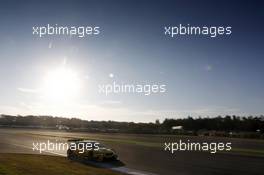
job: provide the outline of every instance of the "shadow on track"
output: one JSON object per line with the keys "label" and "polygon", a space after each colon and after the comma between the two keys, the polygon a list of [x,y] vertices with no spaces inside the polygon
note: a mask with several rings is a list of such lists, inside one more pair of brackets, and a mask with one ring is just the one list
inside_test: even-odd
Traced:
{"label": "shadow on track", "polygon": [[99,162],[94,160],[90,160],[75,158],[71,159],[68,160],[72,161],[75,161],[86,165],[98,167],[103,168],[107,168],[111,169],[113,168],[124,167],[125,165],[126,164],[119,160],[110,160]]}

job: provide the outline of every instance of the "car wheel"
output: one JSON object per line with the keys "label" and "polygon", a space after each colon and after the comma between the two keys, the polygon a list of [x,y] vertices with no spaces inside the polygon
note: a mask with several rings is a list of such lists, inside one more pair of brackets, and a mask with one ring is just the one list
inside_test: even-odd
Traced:
{"label": "car wheel", "polygon": [[104,161],[104,157],[101,155],[97,157],[97,161],[99,162],[103,162]]}
{"label": "car wheel", "polygon": [[88,154],[87,159],[89,160],[93,160],[93,152],[91,150]]}
{"label": "car wheel", "polygon": [[74,159],[74,153],[70,150],[68,150],[67,153],[67,158],[71,160]]}

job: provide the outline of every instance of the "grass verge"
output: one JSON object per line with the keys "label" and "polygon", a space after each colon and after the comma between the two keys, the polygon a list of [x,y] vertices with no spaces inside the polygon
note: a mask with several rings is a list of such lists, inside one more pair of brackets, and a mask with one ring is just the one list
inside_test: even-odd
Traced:
{"label": "grass verge", "polygon": [[0,175],[45,175],[49,174],[56,175],[120,175],[122,174],[106,169],[98,168],[89,166],[76,162],[67,160],[65,157],[50,156],[46,155],[22,154],[14,154],[0,153]]}

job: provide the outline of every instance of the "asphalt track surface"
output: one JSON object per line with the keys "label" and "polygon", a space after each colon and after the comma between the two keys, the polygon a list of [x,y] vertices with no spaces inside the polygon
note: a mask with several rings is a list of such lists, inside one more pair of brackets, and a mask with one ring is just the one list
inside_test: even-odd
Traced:
{"label": "asphalt track surface", "polygon": [[[115,150],[118,153],[120,160],[125,164],[121,166],[107,163],[100,164],[92,162],[90,163],[92,164],[135,175],[212,175],[234,175],[263,175],[264,157],[251,155],[221,154],[215,154],[196,152],[178,152],[173,155],[163,150],[164,148],[162,142],[173,139],[160,136],[136,135],[101,134],[75,133],[52,131],[20,129],[0,129],[0,153],[17,153],[40,154],[39,151],[33,151],[33,142],[47,142],[47,140],[54,142],[63,142],[72,137],[87,137],[98,138],[99,140]],[[264,141],[255,141],[243,140],[233,140],[234,144],[243,148],[262,149],[264,148]],[[122,140],[142,140],[150,142],[150,143],[159,141],[162,145],[157,147],[146,145],[148,146],[141,145],[136,142],[127,143]],[[66,155],[66,150],[56,151],[47,151],[40,153],[42,154],[64,156]],[[215,141],[216,138],[212,140]]]}

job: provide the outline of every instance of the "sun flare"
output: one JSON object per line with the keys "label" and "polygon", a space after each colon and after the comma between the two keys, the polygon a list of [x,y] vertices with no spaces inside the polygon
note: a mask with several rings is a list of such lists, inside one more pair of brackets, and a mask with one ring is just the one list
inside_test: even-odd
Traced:
{"label": "sun flare", "polygon": [[71,100],[76,97],[77,97],[80,92],[81,82],[79,77],[78,74],[71,69],[65,67],[61,67],[54,70],[48,72],[44,78],[43,94],[46,99],[50,101],[56,101],[67,102],[67,100]]}

